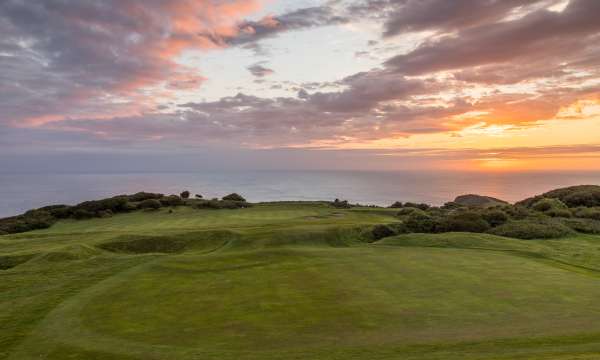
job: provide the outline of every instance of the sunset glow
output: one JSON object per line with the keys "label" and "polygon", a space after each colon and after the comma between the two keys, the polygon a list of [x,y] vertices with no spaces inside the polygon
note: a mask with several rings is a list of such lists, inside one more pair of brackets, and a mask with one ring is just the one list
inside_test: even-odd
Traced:
{"label": "sunset glow", "polygon": [[600,169],[600,2],[595,0],[461,1],[449,10],[446,0],[413,1],[373,0],[263,0],[179,0],[149,3],[129,0],[23,2],[10,0],[0,3],[0,148],[5,154],[86,152],[91,153],[218,153],[224,149],[271,151],[293,148],[299,156],[321,150],[325,157],[333,151],[361,152],[385,169],[439,168],[493,171],[572,169]]}

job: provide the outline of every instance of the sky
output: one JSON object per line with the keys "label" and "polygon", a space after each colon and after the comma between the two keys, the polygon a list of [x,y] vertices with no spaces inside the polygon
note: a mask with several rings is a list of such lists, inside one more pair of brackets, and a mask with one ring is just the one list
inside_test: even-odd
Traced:
{"label": "sky", "polygon": [[0,0],[0,172],[37,169],[172,170],[203,168],[359,169],[369,170],[436,169],[496,171],[547,170],[600,170],[600,0],[67,0]]}

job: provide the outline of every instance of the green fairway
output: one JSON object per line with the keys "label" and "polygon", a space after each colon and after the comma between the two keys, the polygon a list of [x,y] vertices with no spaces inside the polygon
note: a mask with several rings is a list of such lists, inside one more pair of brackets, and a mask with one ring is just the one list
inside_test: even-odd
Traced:
{"label": "green fairway", "polygon": [[49,229],[0,237],[0,359],[426,359],[600,359],[600,236],[580,235],[558,240],[518,240],[483,234],[460,233],[399,235],[368,243],[371,226],[398,222],[393,209],[338,209],[319,203],[273,203],[235,210],[202,210],[180,207],[173,211],[135,212],[102,219],[60,221]]}

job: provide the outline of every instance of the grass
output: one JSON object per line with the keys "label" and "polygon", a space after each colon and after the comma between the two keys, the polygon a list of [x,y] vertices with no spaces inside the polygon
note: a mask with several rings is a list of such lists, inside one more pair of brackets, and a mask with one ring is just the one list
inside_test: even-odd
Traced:
{"label": "grass", "polygon": [[0,353],[0,359],[402,359],[597,359],[600,355],[600,236],[578,235],[556,240],[519,240],[490,235],[462,233],[400,235],[369,244],[371,227],[395,222],[394,212],[383,209],[335,209],[319,203],[272,203],[239,210],[197,210],[186,208],[124,214],[110,218],[59,222],[49,229],[0,237]]}

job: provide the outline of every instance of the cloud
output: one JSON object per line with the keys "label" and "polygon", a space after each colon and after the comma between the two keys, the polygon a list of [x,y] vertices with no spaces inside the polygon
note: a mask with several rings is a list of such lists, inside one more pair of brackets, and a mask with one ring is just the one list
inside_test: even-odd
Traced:
{"label": "cloud", "polygon": [[[218,39],[224,43],[231,45],[247,45],[286,32],[325,26],[345,24],[350,21],[348,18],[338,15],[332,7],[328,6],[318,6],[314,7],[303,8],[275,16],[267,16],[257,21],[245,21],[238,24],[236,33],[230,35],[225,34]],[[214,34],[206,34],[210,38],[215,38]]]}
{"label": "cloud", "polygon": [[271,69],[263,66],[261,63],[257,63],[252,65],[247,68],[252,75],[259,78],[265,77],[274,74],[274,70]]}
{"label": "cloud", "polygon": [[169,90],[195,88],[202,84],[204,77],[195,70],[178,63],[175,58],[187,49],[210,49],[222,46],[198,34],[209,32],[218,36],[236,36],[238,29],[236,25],[239,19],[261,7],[258,0],[237,0],[222,2],[207,0],[190,1],[186,0],[142,2],[131,0],[100,0],[96,1],[52,0],[37,2],[8,0],[0,2],[0,66],[2,70],[2,82],[9,92],[1,97],[4,121],[37,124],[56,119],[73,117],[140,113],[156,105],[154,99],[141,91],[153,88],[168,97]]}
{"label": "cloud", "polygon": [[515,20],[481,25],[463,30],[454,35],[448,35],[425,43],[409,53],[395,56],[385,62],[386,67],[405,74],[416,75],[440,71],[470,68],[492,64],[509,64],[518,69],[517,64],[536,62],[542,59],[549,66],[556,66],[566,61],[573,61],[585,50],[596,46],[600,29],[600,24],[597,20],[597,16],[600,12],[600,2],[592,0],[572,0],[563,12],[555,12],[544,9],[535,11]]}

